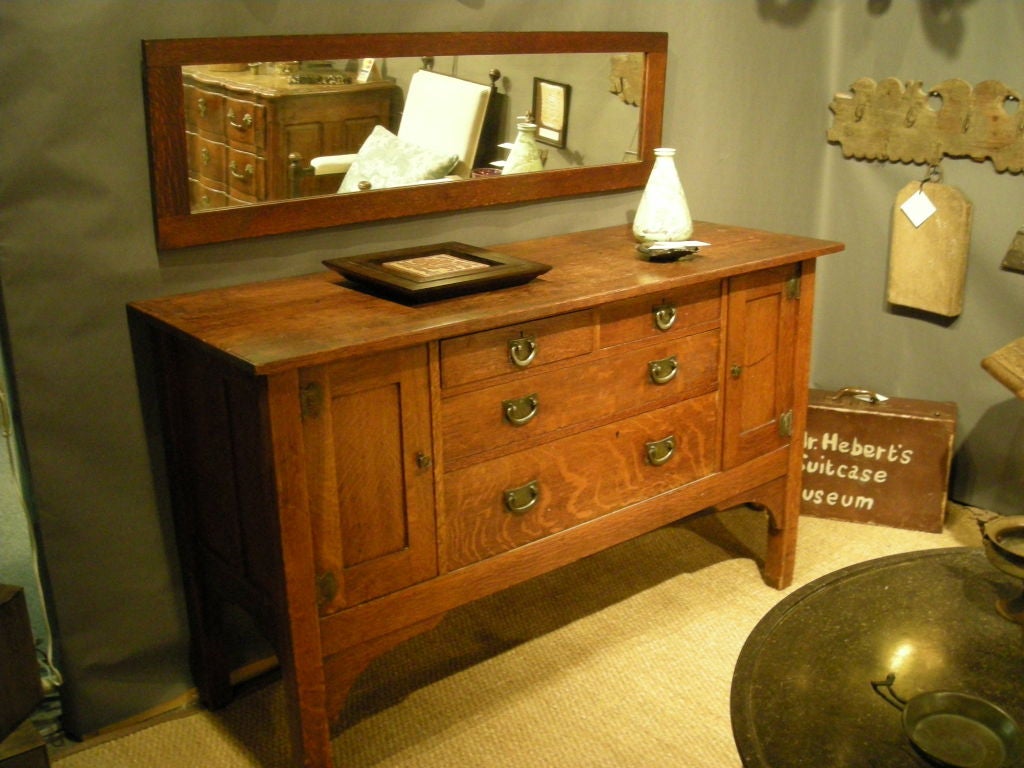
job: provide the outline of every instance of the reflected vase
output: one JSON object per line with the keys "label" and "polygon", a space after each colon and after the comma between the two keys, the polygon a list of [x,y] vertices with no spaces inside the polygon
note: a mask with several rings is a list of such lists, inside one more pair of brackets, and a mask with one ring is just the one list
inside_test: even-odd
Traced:
{"label": "reflected vase", "polygon": [[639,242],[680,241],[688,239],[693,233],[693,224],[686,198],[674,161],[676,150],[671,148],[655,148],[655,158],[650,176],[643,192],[633,223],[633,234]]}
{"label": "reflected vase", "polygon": [[537,125],[529,123],[520,123],[518,127],[517,135],[505,164],[502,169],[502,174],[524,173],[543,170],[543,165],[540,150],[535,140]]}

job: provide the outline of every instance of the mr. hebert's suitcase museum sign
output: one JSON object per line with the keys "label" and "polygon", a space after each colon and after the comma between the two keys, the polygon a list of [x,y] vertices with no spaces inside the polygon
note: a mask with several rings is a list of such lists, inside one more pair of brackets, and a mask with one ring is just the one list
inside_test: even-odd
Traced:
{"label": "mr. hebert's suitcase museum sign", "polygon": [[803,443],[803,484],[801,512],[809,515],[937,532],[942,530],[956,418],[956,404],[892,398],[881,400],[842,399],[834,393],[811,389],[806,430]]}

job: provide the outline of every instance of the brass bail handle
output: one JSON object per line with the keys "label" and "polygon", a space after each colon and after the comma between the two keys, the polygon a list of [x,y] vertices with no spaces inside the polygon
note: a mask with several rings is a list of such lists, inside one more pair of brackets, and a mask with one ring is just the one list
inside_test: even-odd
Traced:
{"label": "brass bail handle", "polygon": [[672,381],[676,376],[678,372],[678,362],[676,356],[671,356],[661,360],[650,361],[648,364],[648,372],[650,380],[656,385],[665,385]]}
{"label": "brass bail handle", "polygon": [[539,405],[538,395],[535,393],[524,397],[505,400],[502,404],[502,409],[505,420],[513,426],[524,426],[537,416]]}
{"label": "brass bail handle", "polygon": [[655,328],[660,331],[669,331],[674,325],[677,318],[677,309],[671,304],[665,303],[656,307],[652,310],[653,320]]}
{"label": "brass bail handle", "polygon": [[853,397],[872,404],[876,404],[888,400],[888,397],[874,391],[862,388],[850,387],[843,387],[830,396],[830,400],[839,400],[846,396]]}
{"label": "brass bail handle", "polygon": [[516,366],[520,368],[528,367],[535,359],[537,351],[537,342],[535,337],[531,335],[525,335],[508,341],[508,353],[510,361]]}
{"label": "brass bail handle", "polygon": [[664,465],[671,459],[674,454],[676,445],[674,435],[671,435],[661,440],[649,442],[645,444],[647,462],[653,466],[658,467]]}
{"label": "brass bail handle", "polygon": [[522,515],[536,505],[540,495],[539,481],[534,480],[522,486],[504,491],[502,495],[505,509],[508,513],[515,515]]}

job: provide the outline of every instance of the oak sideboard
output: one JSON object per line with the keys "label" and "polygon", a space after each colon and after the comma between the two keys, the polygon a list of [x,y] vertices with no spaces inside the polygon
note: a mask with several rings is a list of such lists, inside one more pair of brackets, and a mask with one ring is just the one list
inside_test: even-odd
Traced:
{"label": "oak sideboard", "polygon": [[493,246],[501,254],[550,264],[551,269],[528,284],[416,305],[381,298],[332,272],[135,302],[128,309],[144,399],[157,404],[190,618],[194,677],[204,704],[218,708],[232,697],[221,609],[229,602],[245,607],[276,649],[289,704],[296,764],[318,768],[332,765],[330,734],[354,681],[370,661],[439,621],[447,611],[707,508],[751,504],[766,512],[765,581],[782,589],[792,578],[800,497],[802,431],[805,423],[815,258],[843,249],[837,242],[699,222],[693,236],[710,244],[689,260],[659,264],[640,258],[627,225]]}

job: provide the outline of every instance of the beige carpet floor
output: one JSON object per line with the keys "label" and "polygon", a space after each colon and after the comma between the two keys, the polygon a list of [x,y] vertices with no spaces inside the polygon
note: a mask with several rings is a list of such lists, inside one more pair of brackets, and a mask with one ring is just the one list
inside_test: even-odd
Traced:
{"label": "beige carpet floor", "polygon": [[[903,551],[980,544],[976,511],[951,504],[945,532],[933,534],[803,517],[794,586],[782,593],[764,585],[759,570],[764,544],[764,515],[744,507],[692,518],[453,612],[438,627],[375,661],[359,680],[345,712],[346,727],[334,742],[336,760],[346,768],[538,768],[542,767],[595,768],[733,768],[740,765],[731,733],[729,701],[733,668],[745,640],[764,614],[789,593],[817,577],[858,562]],[[271,681],[242,696],[222,712],[188,709],[130,733],[60,751],[56,756],[57,768],[283,768],[290,765],[283,724],[284,703],[279,682]]]}

